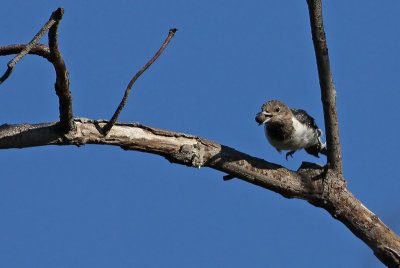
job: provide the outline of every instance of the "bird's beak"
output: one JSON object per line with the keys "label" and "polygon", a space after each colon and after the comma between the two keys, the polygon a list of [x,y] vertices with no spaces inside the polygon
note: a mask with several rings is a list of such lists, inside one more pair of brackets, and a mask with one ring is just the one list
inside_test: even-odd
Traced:
{"label": "bird's beak", "polygon": [[272,114],[270,113],[268,113],[264,111],[263,111],[259,113],[258,113],[255,118],[256,122],[260,125],[267,123],[272,117]]}

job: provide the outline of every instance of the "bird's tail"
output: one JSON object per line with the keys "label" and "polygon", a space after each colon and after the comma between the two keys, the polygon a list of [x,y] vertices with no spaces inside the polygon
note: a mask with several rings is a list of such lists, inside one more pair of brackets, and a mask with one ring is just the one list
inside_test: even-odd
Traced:
{"label": "bird's tail", "polygon": [[317,144],[307,148],[304,148],[306,152],[310,154],[316,156],[314,157],[319,157],[319,153],[320,153],[326,156],[327,154],[326,144],[324,143],[319,143]]}
{"label": "bird's tail", "polygon": [[326,143],[322,144],[321,145],[321,146],[319,150],[319,154],[320,153],[326,156],[327,154],[327,150]]}
{"label": "bird's tail", "polygon": [[324,143],[323,144],[321,140],[322,132],[319,128],[318,130],[318,143],[313,146],[306,148],[305,147],[306,152],[317,157],[319,157],[319,153],[320,153],[326,156],[327,155],[327,151],[326,142]]}

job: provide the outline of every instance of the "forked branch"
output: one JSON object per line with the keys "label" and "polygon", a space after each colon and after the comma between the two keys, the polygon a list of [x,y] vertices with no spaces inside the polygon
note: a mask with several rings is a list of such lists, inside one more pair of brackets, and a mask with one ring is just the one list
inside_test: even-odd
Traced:
{"label": "forked branch", "polygon": [[[336,93],[331,72],[327,45],[322,16],[322,7],[321,0],[307,0],[309,12],[312,35],[318,70],[324,114],[328,151],[328,171],[324,178],[330,187],[334,186],[337,182],[344,181],[343,174],[339,131],[336,100]],[[346,195],[347,189],[344,189],[337,193],[335,197],[329,195],[328,202],[333,201],[332,205],[336,208],[331,212],[332,216],[343,222],[355,235],[361,239],[373,249],[375,255],[386,265],[390,267],[400,267],[400,238],[386,226],[379,220],[377,216],[364,207],[361,203],[348,212],[341,210],[341,203],[348,202]],[[352,219],[350,222],[348,216]],[[367,219],[363,224],[361,222]],[[333,191],[328,194],[331,195]]]}
{"label": "forked branch", "polygon": [[313,164],[303,164],[297,172],[238,151],[234,149],[203,138],[191,135],[153,128],[135,123],[116,123],[107,136],[103,135],[102,128],[109,122],[91,120],[83,119],[75,119],[76,131],[68,135],[63,135],[57,131],[57,122],[33,125],[26,124],[18,125],[6,125],[0,126],[0,149],[52,145],[72,145],[99,144],[115,146],[119,146],[125,150],[135,150],[160,155],[164,157],[171,162],[198,168],[205,166],[221,171],[243,180],[278,193],[287,198],[298,198],[306,200],[315,206],[323,208],[349,228],[355,235],[365,242],[384,263],[392,267],[399,267],[400,238],[381,221],[374,213],[369,210],[350,192],[346,188],[341,180],[326,180],[326,168]]}
{"label": "forked branch", "polygon": [[[35,36],[28,45],[19,44],[0,47],[0,55],[18,54],[7,64],[7,70],[0,79],[0,84],[4,82],[9,77],[18,61],[28,54],[35,54],[44,57],[52,63],[56,72],[56,77],[55,90],[59,100],[60,121],[59,125],[64,133],[68,132],[74,129],[72,102],[72,97],[69,88],[69,83],[68,72],[58,46],[58,27],[64,13],[64,8],[59,8],[53,12],[50,18]],[[37,44],[39,41],[48,30],[49,32],[49,46]]]}
{"label": "forked branch", "polygon": [[[56,22],[55,18],[53,16],[54,12],[49,20],[40,30],[28,44],[23,47],[13,59],[9,61],[7,65],[7,69],[0,79],[0,84],[1,84],[9,77],[13,70],[13,69],[18,62],[19,61],[35,47],[37,43],[42,37]],[[1,47],[1,49],[3,48],[5,47]]]}
{"label": "forked branch", "polygon": [[[26,45],[16,45],[0,47],[0,55],[31,53],[45,57],[53,63],[57,73],[56,91],[60,101],[60,122],[38,124],[6,125],[0,126],[0,149],[52,145],[73,145],[98,144],[119,146],[125,150],[135,150],[160,155],[171,162],[198,168],[205,166],[221,171],[235,177],[278,193],[285,197],[303,199],[314,205],[325,209],[368,245],[382,262],[390,267],[400,267],[400,238],[346,189],[346,185],[342,177],[342,167],[336,106],[336,95],[331,73],[325,35],[322,22],[321,0],[307,0],[309,8],[311,25],[320,81],[325,120],[328,149],[329,170],[315,164],[304,163],[298,171],[289,170],[281,166],[251,156],[215,142],[196,136],[153,128],[133,123],[116,123],[119,114],[127,101],[131,88],[140,75],[157,59],[174,35],[176,29],[171,29],[167,38],[163,45],[153,58],[133,77],[125,91],[125,95],[111,121],[99,121],[80,118],[73,119],[72,100],[69,90],[68,72],[57,46],[57,28],[64,12],[60,8],[51,15],[55,21],[49,28],[49,47],[35,43],[30,47]],[[59,124],[67,131],[74,129],[67,135],[59,131]]]}

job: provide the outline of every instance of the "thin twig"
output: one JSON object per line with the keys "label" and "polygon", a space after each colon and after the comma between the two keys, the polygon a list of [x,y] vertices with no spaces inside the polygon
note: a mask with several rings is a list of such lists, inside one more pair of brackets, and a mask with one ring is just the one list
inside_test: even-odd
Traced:
{"label": "thin twig", "polygon": [[55,24],[56,20],[53,15],[55,14],[53,13],[49,20],[40,30],[34,37],[26,46],[23,50],[20,51],[18,55],[16,55],[12,60],[11,59],[7,65],[8,67],[6,71],[0,79],[0,84],[1,84],[9,77],[12,72],[14,67],[18,61],[22,59],[25,55],[29,53],[32,48],[34,48],[37,43],[46,32]]}
{"label": "thin twig", "polygon": [[169,30],[169,32],[168,36],[161,47],[156,53],[150,61],[140,70],[139,70],[129,83],[126,89],[122,100],[119,105],[114,114],[107,125],[104,127],[103,131],[106,136],[118,119],[120,113],[124,107],[127,101],[132,87],[135,82],[140,76],[143,72],[147,70],[156,59],[158,58],[169,43],[172,38],[177,30],[178,29],[174,28]]}
{"label": "thin twig", "polygon": [[320,0],[307,0],[309,11],[310,21],[313,41],[317,63],[321,93],[321,97],[323,105],[326,135],[328,152],[327,157],[329,167],[340,174],[343,174],[342,165],[340,141],[336,102],[336,93],[331,72],[327,45],[322,16],[322,5]]}

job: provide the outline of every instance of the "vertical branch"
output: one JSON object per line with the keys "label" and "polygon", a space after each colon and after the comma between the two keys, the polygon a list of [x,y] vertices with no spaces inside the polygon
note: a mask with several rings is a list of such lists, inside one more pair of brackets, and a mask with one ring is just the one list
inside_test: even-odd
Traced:
{"label": "vertical branch", "polygon": [[321,97],[323,105],[326,135],[328,151],[327,158],[329,167],[340,174],[342,174],[342,164],[339,131],[336,102],[336,92],[332,77],[325,32],[324,29],[322,15],[322,7],[321,0],[307,0],[309,12],[313,43],[317,62],[320,86],[321,90]]}
{"label": "vertical branch", "polygon": [[74,129],[75,125],[73,120],[72,99],[71,93],[69,89],[70,82],[68,77],[68,73],[69,74],[62,56],[59,50],[58,43],[58,29],[61,18],[62,19],[64,12],[64,8],[59,8],[53,12],[51,17],[55,20],[55,24],[50,28],[48,33],[49,41],[50,55],[51,61],[55,67],[56,75],[55,91],[59,99],[60,124],[63,131],[68,132],[73,129]]}

